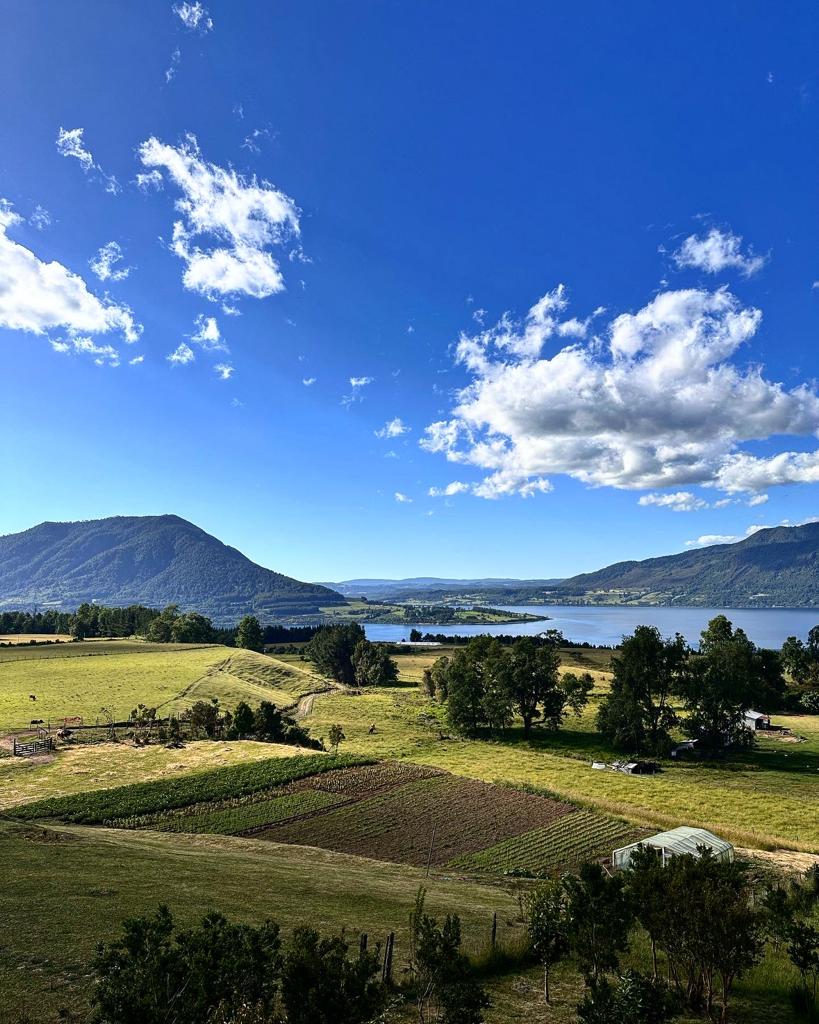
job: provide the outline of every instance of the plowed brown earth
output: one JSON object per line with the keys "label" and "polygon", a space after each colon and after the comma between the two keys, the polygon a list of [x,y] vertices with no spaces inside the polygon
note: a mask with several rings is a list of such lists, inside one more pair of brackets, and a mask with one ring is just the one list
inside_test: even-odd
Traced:
{"label": "plowed brown earth", "polygon": [[[320,847],[341,852],[395,862],[424,865],[432,850],[431,864],[440,865],[458,856],[481,850],[502,840],[544,826],[575,810],[571,805],[515,790],[446,775],[420,779],[301,821],[284,822],[259,833],[254,837],[280,842]],[[345,769],[350,775],[369,769]]]}

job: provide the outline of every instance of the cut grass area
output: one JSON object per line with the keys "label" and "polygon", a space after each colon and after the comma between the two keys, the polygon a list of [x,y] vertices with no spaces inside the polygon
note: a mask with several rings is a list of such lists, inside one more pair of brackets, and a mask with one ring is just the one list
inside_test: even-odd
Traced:
{"label": "cut grass area", "polygon": [[180,749],[167,749],[159,745],[136,748],[124,743],[81,746],[62,750],[55,757],[46,759],[8,758],[0,760],[0,811],[33,801],[176,776],[275,757],[291,757],[299,753],[295,747],[246,741],[198,741],[189,743]]}
{"label": "cut grass area", "polygon": [[329,793],[305,790],[261,800],[254,799],[248,802],[232,806],[205,805],[191,813],[181,812],[164,816],[164,820],[148,824],[144,821],[140,822],[140,827],[147,827],[159,831],[211,834],[234,835],[327,808],[339,802],[342,798]]}
{"label": "cut grass area", "polygon": [[153,814],[208,801],[226,800],[264,791],[317,774],[358,763],[357,759],[351,756],[331,758],[322,753],[284,758],[273,757],[263,760],[184,775],[177,778],[141,783],[53,798],[18,806],[11,814],[22,820],[48,819],[87,824],[115,824],[140,815]]}
{"label": "cut grass area", "polygon": [[96,943],[117,936],[123,918],[148,913],[165,901],[183,925],[189,925],[214,907],[236,920],[258,923],[270,916],[287,932],[297,925],[310,925],[330,934],[345,928],[354,945],[359,931],[367,931],[372,946],[396,932],[395,973],[400,977],[408,953],[407,919],[420,884],[428,887],[427,910],[437,916],[458,912],[462,919],[465,948],[475,952],[488,942],[493,912],[498,912],[498,941],[516,940],[521,932],[514,897],[503,888],[448,877],[426,876],[423,870],[340,855],[327,851],[217,836],[197,836],[152,832],[126,832],[77,826],[50,828],[0,823],[0,919],[15,924],[4,931],[0,985],[0,1020],[17,1021],[25,1016],[51,1024],[61,1005],[86,1014],[90,987],[89,966]]}
{"label": "cut grass area", "polygon": [[577,810],[543,827],[504,840],[480,851],[453,859],[448,866],[467,871],[482,871],[498,874],[523,874],[535,876],[547,876],[574,868],[584,861],[611,854],[611,850],[636,837],[634,827],[623,821],[592,812]]}
{"label": "cut grass area", "polygon": [[139,703],[157,707],[162,715],[183,710],[197,700],[217,697],[225,706],[233,706],[241,700],[257,704],[266,699],[285,706],[294,703],[300,696],[325,682],[312,674],[309,666],[288,665],[262,654],[217,646],[152,645],[129,641],[104,641],[27,649],[25,657],[14,657],[19,651],[8,647],[0,652],[0,729],[24,728],[33,717],[54,722],[63,717],[80,715],[90,724],[99,719],[102,705],[110,709],[116,720],[126,720],[131,710]]}
{"label": "cut grass area", "polygon": [[[440,732],[447,736],[444,709],[411,688],[378,688],[355,697],[332,694],[316,697],[313,713],[304,720],[316,736],[323,733],[332,721],[341,724],[347,737],[344,750],[371,756],[398,757],[483,781],[535,787],[641,825],[664,828],[682,823],[703,826],[749,847],[785,847],[819,853],[819,758],[815,744],[819,726],[814,715],[791,720],[794,729],[810,737],[808,743],[791,745],[764,739],[757,750],[731,762],[670,764],[657,776],[635,776],[591,770],[590,761],[596,756],[616,757],[593,731],[594,708],[589,708],[581,719],[570,718],[557,733],[544,733],[528,744],[516,732],[504,740],[439,740]],[[602,693],[602,679],[596,696]]]}

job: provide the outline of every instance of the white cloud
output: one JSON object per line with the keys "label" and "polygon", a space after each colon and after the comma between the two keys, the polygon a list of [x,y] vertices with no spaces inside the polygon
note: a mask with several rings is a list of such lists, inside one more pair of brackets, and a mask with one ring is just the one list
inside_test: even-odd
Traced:
{"label": "white cloud", "polygon": [[160,171],[155,169],[145,173],[137,173],[135,177],[135,182],[140,191],[147,192],[151,190],[161,191],[164,186],[164,180]]}
{"label": "white cloud", "polygon": [[138,365],[144,363],[144,355],[139,355],[129,360],[129,365]]}
{"label": "white cloud", "polygon": [[369,385],[374,381],[374,378],[366,376],[362,376],[360,377],[349,377],[349,383],[353,389],[359,389]]}
{"label": "white cloud", "polygon": [[699,547],[733,543],[743,538],[731,535],[706,534],[701,536],[694,540],[686,541],[686,547]]}
{"label": "white cloud", "polygon": [[29,223],[39,231],[46,230],[52,223],[52,219],[48,210],[38,204],[35,208],[29,219]]}
{"label": "white cloud", "polygon": [[413,499],[410,497],[400,492],[396,491],[394,495],[394,500],[399,503],[412,503]]}
{"label": "white cloud", "polygon": [[747,501],[747,505],[750,507],[756,507],[768,502],[769,498],[768,494],[756,494]]}
{"label": "white cloud", "polygon": [[163,144],[154,136],[140,145],[139,154],[144,166],[157,171],[164,170],[181,190],[183,196],[175,204],[181,218],[174,223],[172,249],[186,264],[183,281],[185,287],[208,297],[246,295],[262,299],[285,288],[279,265],[268,250],[299,234],[298,211],[293,201],[266,181],[242,177],[236,171],[203,161],[195,136],[189,134],[178,147]]}
{"label": "white cloud", "polygon": [[89,261],[90,270],[102,281],[112,280],[116,282],[126,279],[129,275],[132,268],[127,266],[114,270],[115,265],[123,261],[123,256],[121,248],[117,242],[111,241],[100,248],[94,258]]}
{"label": "white cloud", "polygon": [[679,268],[696,268],[715,274],[727,269],[737,269],[746,277],[753,275],[765,265],[766,258],[754,254],[752,249],[748,248],[747,253],[742,252],[742,237],[728,231],[724,232],[717,228],[713,228],[704,236],[691,235],[687,237],[672,257]]}
{"label": "white cloud", "polygon": [[106,192],[116,194],[121,191],[121,187],[115,177],[105,173],[86,148],[83,141],[84,128],[76,128],[67,130],[59,127],[56,146],[61,156],[77,159],[86,174],[93,171],[97,173],[104,186]]}
{"label": "white cloud", "polygon": [[8,237],[7,230],[22,222],[8,202],[0,199],[0,326],[43,336],[52,331],[65,331],[69,338],[52,343],[59,351],[89,354],[108,362],[113,361],[108,352],[109,346],[103,351],[92,352],[92,335],[118,332],[128,344],[137,341],[143,329],[127,306],[108,299],[101,299],[90,292],[84,280],[56,261],[42,262],[32,251]]}
{"label": "white cloud", "polygon": [[186,28],[192,31],[197,31],[201,34],[205,34],[213,29],[213,22],[207,10],[198,0],[192,3],[184,1],[172,7],[173,13],[178,16]]}
{"label": "white cloud", "polygon": [[387,421],[383,427],[375,431],[375,436],[384,439],[394,438],[400,436],[409,432],[411,428],[404,424],[400,417]]}
{"label": "white cloud", "polygon": [[306,387],[310,387],[316,383],[316,377],[307,377],[302,379],[302,384]]}
{"label": "white cloud", "polygon": [[170,83],[176,74],[181,60],[181,51],[179,47],[176,47],[172,54],[168,68],[166,69],[165,76],[166,83]]}
{"label": "white cloud", "polygon": [[430,487],[427,494],[432,497],[447,497],[452,496],[469,491],[470,489],[469,485],[460,481],[453,481],[442,488]]}
{"label": "white cloud", "polygon": [[189,364],[195,360],[195,355],[192,349],[187,344],[183,342],[170,354],[166,358],[173,366]]}
{"label": "white cloud", "polygon": [[354,376],[349,378],[349,383],[352,389],[351,393],[342,397],[341,404],[349,408],[354,403],[362,400],[362,389],[374,382],[374,378],[367,376]]}
{"label": "white cloud", "polygon": [[64,354],[71,353],[90,356],[96,365],[116,367],[120,365],[120,353],[115,347],[109,344],[99,344],[89,337],[75,336],[66,341],[54,340],[50,342],[54,351]]}
{"label": "white cloud", "polygon": [[662,292],[636,313],[620,314],[588,341],[570,343],[546,355],[544,345],[558,337],[566,296],[562,286],[544,296],[519,323],[506,314],[496,326],[459,338],[455,358],[470,374],[471,382],[457,393],[450,416],[427,426],[421,445],[455,463],[480,467],[489,474],[473,491],[484,497],[548,490],[547,476],[562,473],[591,486],[652,490],[700,485],[717,487],[726,492],[758,493],[777,483],[819,480],[819,451],[807,453],[786,452],[764,460],[741,450],[741,444],[780,435],[811,436],[819,432],[819,394],[806,383],[790,389],[764,378],[760,367],[742,368],[730,361],[759,328],[761,312],[743,305],[725,287],[714,291],[694,289]]}
{"label": "white cloud", "polygon": [[[253,153],[259,153],[261,149],[259,142],[260,139],[270,138],[272,132],[268,126],[264,128],[255,128],[244,138],[240,148],[246,149]],[[291,259],[298,258],[293,256],[291,254]],[[311,262],[309,259],[304,262]]]}
{"label": "white cloud", "polygon": [[214,366],[214,371],[221,380],[225,381],[230,379],[234,372],[234,368],[232,365],[224,363],[219,363]]}
{"label": "white cloud", "polygon": [[778,527],[795,527],[805,525],[819,521],[819,517],[807,517],[798,521],[794,522],[786,518],[775,524],[753,524],[747,527],[742,535],[723,535],[709,534],[703,535],[695,540],[686,541],[686,547],[694,547],[709,546],[714,544],[735,543],[763,530],[772,529]]}
{"label": "white cloud", "polygon": [[642,506],[654,506],[671,509],[676,512],[687,512],[707,508],[709,503],[687,491],[679,491],[671,493],[652,493],[639,497],[638,504]]}
{"label": "white cloud", "polygon": [[192,340],[208,351],[228,351],[228,347],[224,342],[215,317],[211,317],[201,314],[195,319],[196,332],[191,336]]}

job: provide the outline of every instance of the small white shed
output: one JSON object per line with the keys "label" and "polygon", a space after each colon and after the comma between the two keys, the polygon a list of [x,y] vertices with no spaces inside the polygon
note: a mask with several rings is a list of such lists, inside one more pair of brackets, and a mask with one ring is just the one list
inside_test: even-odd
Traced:
{"label": "small white shed", "polygon": [[700,856],[700,848],[706,848],[721,860],[731,861],[734,857],[734,850],[731,844],[705,829],[686,826],[680,827],[660,833],[624,847],[614,850],[612,856],[612,864],[617,869],[627,869],[630,865],[632,853],[640,846],[649,846],[660,850],[663,864],[671,857],[683,854],[690,854],[696,857]]}

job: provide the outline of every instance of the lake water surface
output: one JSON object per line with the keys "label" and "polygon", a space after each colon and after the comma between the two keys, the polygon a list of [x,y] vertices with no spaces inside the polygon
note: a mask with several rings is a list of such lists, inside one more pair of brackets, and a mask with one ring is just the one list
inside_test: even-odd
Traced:
{"label": "lake water surface", "polygon": [[[810,628],[819,623],[819,610],[755,609],[712,609],[698,608],[547,606],[511,606],[504,610],[550,616],[549,621],[499,625],[416,626],[423,632],[470,636],[485,634],[535,635],[549,628],[559,629],[569,641],[599,645],[617,645],[623,636],[632,633],[637,625],[655,625],[665,636],[680,632],[693,646],[698,643],[700,633],[715,615],[723,613],[737,626],[742,627],[753,642],[762,647],[779,648],[787,637],[793,635],[805,639]],[[364,624],[368,639],[379,641],[397,641],[409,638],[410,626],[378,624]]]}

